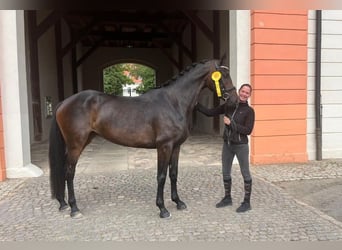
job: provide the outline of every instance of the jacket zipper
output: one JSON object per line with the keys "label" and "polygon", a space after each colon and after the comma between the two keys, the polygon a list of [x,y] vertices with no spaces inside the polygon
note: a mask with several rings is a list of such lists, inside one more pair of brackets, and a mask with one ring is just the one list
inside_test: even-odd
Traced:
{"label": "jacket zipper", "polygon": [[[230,144],[230,140],[231,130],[228,131],[228,136],[227,140],[228,144]],[[237,106],[232,115],[231,118],[233,120],[235,114],[238,108],[238,106]],[[240,133],[239,135],[239,141],[240,139]]]}

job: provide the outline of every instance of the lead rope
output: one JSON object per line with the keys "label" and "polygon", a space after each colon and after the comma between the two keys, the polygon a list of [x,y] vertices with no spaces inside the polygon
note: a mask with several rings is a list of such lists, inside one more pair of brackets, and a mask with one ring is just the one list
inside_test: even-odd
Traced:
{"label": "lead rope", "polygon": [[233,119],[236,112],[239,106],[239,105],[238,103],[233,113],[231,118]]}

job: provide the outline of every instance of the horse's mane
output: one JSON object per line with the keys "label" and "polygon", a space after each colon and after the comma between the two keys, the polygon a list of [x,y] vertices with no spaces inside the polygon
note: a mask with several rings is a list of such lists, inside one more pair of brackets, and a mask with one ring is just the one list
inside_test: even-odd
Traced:
{"label": "horse's mane", "polygon": [[161,88],[167,86],[176,81],[181,77],[190,71],[198,65],[200,64],[204,64],[208,62],[210,60],[206,59],[199,62],[192,63],[192,64],[188,66],[183,70],[176,75],[174,76],[170,79],[166,81],[158,86],[155,87],[155,89],[157,88]]}

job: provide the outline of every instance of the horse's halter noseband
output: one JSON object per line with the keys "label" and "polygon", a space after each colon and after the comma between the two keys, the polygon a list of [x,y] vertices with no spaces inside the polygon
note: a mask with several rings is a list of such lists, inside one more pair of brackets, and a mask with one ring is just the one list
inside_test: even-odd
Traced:
{"label": "horse's halter noseband", "polygon": [[236,89],[233,85],[233,87],[229,89],[225,89],[224,85],[222,81],[222,75],[220,71],[217,69],[222,68],[229,70],[229,68],[225,66],[217,66],[216,64],[216,67],[217,71],[213,72],[211,76],[212,80],[215,82],[216,92],[218,97],[224,99],[224,101],[227,101],[230,97],[230,96],[229,92],[234,89]]}

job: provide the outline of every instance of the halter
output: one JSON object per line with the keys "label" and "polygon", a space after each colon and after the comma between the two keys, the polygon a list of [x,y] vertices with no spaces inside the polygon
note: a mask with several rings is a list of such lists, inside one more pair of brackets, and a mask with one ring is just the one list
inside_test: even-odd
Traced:
{"label": "halter", "polygon": [[[234,86],[231,88],[227,90],[224,86],[222,80],[222,76],[221,72],[217,70],[218,71],[214,71],[211,76],[212,80],[215,82],[216,92],[218,97],[224,99],[224,101],[227,101],[230,97],[230,96],[229,92],[234,89],[236,89]],[[216,69],[223,68],[229,70],[229,68],[225,66],[217,66],[216,64]]]}

